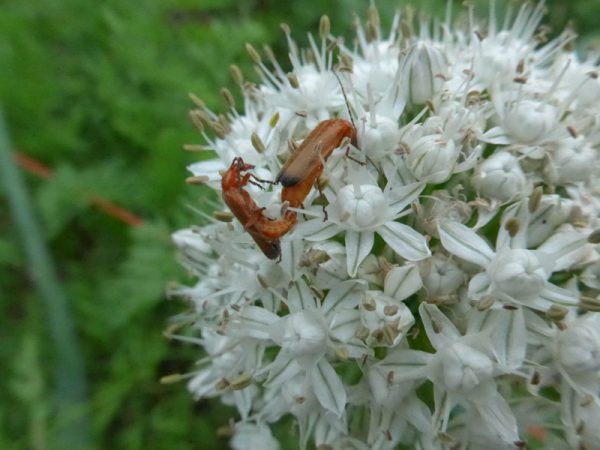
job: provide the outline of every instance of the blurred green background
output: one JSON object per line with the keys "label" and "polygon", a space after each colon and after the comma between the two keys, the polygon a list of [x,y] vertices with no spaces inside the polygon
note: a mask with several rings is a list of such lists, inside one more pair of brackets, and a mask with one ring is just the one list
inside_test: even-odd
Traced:
{"label": "blurred green background", "polygon": [[[283,62],[287,54],[279,23],[290,23],[295,38],[305,44],[307,31],[316,32],[321,14],[330,14],[333,33],[351,37],[354,13],[365,16],[368,1],[311,0],[288,2],[273,0],[165,0],[88,2],[81,0],[3,0],[0,18],[0,100],[12,141],[13,158],[18,156],[40,231],[36,233],[50,252],[59,290],[64,291],[76,341],[75,347],[68,342],[69,322],[55,322],[60,315],[60,301],[43,295],[34,282],[45,262],[23,251],[28,231],[11,213],[7,188],[0,191],[0,367],[4,368],[0,391],[0,449],[110,448],[115,449],[227,449],[227,438],[216,432],[235,414],[215,401],[193,401],[183,384],[160,384],[157,380],[168,374],[189,371],[201,354],[199,348],[167,340],[162,335],[169,317],[185,309],[184,303],[165,300],[164,291],[169,281],[192,282],[177,264],[169,233],[199,221],[188,205],[207,210],[215,197],[201,188],[185,185],[186,165],[200,157],[180,150],[184,143],[203,143],[187,119],[188,92],[194,92],[217,112],[225,111],[218,89],[226,85],[240,98],[229,76],[229,64],[238,64],[249,79],[258,81],[243,47],[245,42],[270,44]],[[564,27],[568,17],[582,38],[578,45],[586,46],[597,40],[596,18],[600,16],[598,0],[550,1],[546,21],[556,33]],[[123,222],[97,207],[103,201],[114,202],[142,219]],[[385,30],[399,2],[377,1]],[[288,448],[295,448],[292,426],[285,422],[276,432]],[[430,12],[444,14],[444,0],[412,2]],[[87,400],[79,409],[69,406],[70,399],[84,393]],[[83,360],[85,389],[78,371],[78,347]],[[481,1],[479,11],[486,15],[487,1]],[[36,168],[36,160],[52,171]]]}

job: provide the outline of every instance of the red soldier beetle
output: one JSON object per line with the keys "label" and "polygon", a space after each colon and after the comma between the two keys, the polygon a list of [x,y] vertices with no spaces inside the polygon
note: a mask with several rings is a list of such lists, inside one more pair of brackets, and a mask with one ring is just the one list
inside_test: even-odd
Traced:
{"label": "red soldier beetle", "polygon": [[242,173],[254,169],[254,165],[246,164],[241,157],[235,157],[227,171],[223,174],[221,182],[223,199],[234,215],[249,233],[262,251],[270,259],[280,259],[281,253],[279,238],[288,232],[296,224],[296,213],[292,211],[286,211],[282,219],[272,220],[263,215],[264,208],[259,207],[244,188],[249,183],[256,183],[251,179],[256,177],[250,173]]}
{"label": "red soldier beetle", "polygon": [[[357,130],[354,124],[349,106],[350,121],[340,118],[328,119],[320,122],[309,134],[302,143],[292,154],[284,164],[275,180],[283,185],[281,196],[282,202],[288,202],[291,207],[300,207],[323,171],[325,162],[336,148],[340,147],[346,139],[354,146],[357,146]],[[338,80],[347,106],[348,102],[343,86],[335,70],[334,74]],[[347,148],[346,155],[354,160],[349,154]],[[328,216],[324,208],[325,220]],[[364,163],[357,161],[360,165]]]}

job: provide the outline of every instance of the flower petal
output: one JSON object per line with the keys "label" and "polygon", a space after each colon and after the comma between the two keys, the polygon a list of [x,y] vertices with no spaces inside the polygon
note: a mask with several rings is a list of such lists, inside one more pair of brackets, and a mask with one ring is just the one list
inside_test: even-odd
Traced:
{"label": "flower petal", "polygon": [[387,273],[384,282],[384,294],[399,301],[403,300],[419,290],[422,286],[422,281],[420,276],[419,269],[416,264],[408,264],[400,267],[395,267]]}
{"label": "flower petal", "polygon": [[449,222],[443,221],[437,225],[442,244],[446,250],[459,257],[482,267],[486,267],[495,256],[494,252],[483,238],[467,226],[456,222]]}
{"label": "flower petal", "polygon": [[566,289],[557,286],[553,284],[548,282],[540,295],[541,299],[556,304],[564,306],[574,306],[578,305],[579,301],[578,296],[574,293]]}
{"label": "flower petal", "polygon": [[527,338],[523,308],[509,309],[489,309],[483,312],[475,311],[469,316],[469,321],[467,335],[474,335],[479,332],[485,332],[490,336],[492,347],[492,351],[498,363],[504,368],[510,370],[517,370],[522,364],[525,357],[525,352],[527,345]]}
{"label": "flower petal", "polygon": [[[530,214],[528,208],[528,198],[525,198],[507,208],[502,215],[501,225],[498,231],[498,236],[496,242],[496,249],[507,248],[515,249],[520,248],[527,248],[526,241],[529,218]],[[517,226],[516,232],[507,229],[507,224],[510,220],[516,220]]]}
{"label": "flower petal", "polygon": [[347,269],[349,276],[353,277],[355,276],[359,266],[371,251],[374,241],[374,233],[371,231],[367,231],[357,232],[348,230],[346,233],[345,244],[346,242]]}
{"label": "flower petal", "polygon": [[491,284],[491,280],[487,272],[481,272],[473,277],[469,283],[468,288],[468,297],[475,300],[479,300],[487,294]]}
{"label": "flower petal", "polygon": [[227,326],[226,333],[229,336],[234,336],[242,338],[246,338],[251,337],[257,339],[270,339],[270,329],[271,325],[281,319],[277,315],[269,311],[264,308],[250,305],[245,307],[240,313],[233,316]]}
{"label": "flower petal", "polygon": [[329,291],[320,309],[327,319],[330,314],[343,309],[352,309],[356,307],[364,295],[365,289],[365,284],[359,280],[349,280],[339,283]]}
{"label": "flower petal", "polygon": [[344,411],[347,399],[346,391],[339,377],[329,362],[325,358],[321,358],[317,364],[310,372],[310,380],[315,396],[323,408],[334,413],[337,417],[341,417]]}
{"label": "flower petal", "polygon": [[389,371],[394,371],[394,383],[417,380],[423,380],[426,376],[427,367],[432,359],[433,355],[422,351],[403,349],[392,351],[384,360],[376,364],[380,367],[385,368]]}
{"label": "flower petal", "polygon": [[426,183],[420,182],[416,182],[405,186],[395,187],[387,187],[385,193],[388,199],[390,211],[395,218],[410,204],[416,199],[426,186]]}
{"label": "flower petal", "polygon": [[425,237],[410,227],[406,225],[396,222],[388,222],[375,230],[396,253],[407,260],[412,261],[418,261],[431,256]]}
{"label": "flower petal", "polygon": [[316,300],[305,281],[301,278],[291,284],[288,290],[286,303],[291,313],[309,309],[316,309]]}
{"label": "flower petal", "polygon": [[510,144],[510,139],[504,129],[500,127],[495,127],[482,134],[479,138],[482,142],[493,144],[497,144],[504,145]]}
{"label": "flower petal", "polygon": [[312,219],[297,225],[291,236],[292,238],[300,236],[309,241],[320,241],[328,239],[338,234],[341,230],[339,226],[333,222],[329,221],[324,221],[319,218],[315,219]]}
{"label": "flower petal", "polygon": [[329,333],[332,338],[344,343],[352,339],[355,335],[357,330],[360,325],[360,312],[356,309],[346,309],[342,310],[338,310],[332,318],[331,322],[329,325]]}
{"label": "flower petal", "polygon": [[290,275],[291,280],[296,280],[302,275],[303,271],[299,270],[297,264],[304,252],[304,241],[301,239],[292,239],[284,237],[281,243],[281,261],[280,265],[284,271]]}
{"label": "flower petal", "polygon": [[461,337],[460,333],[452,322],[439,309],[436,305],[423,303],[419,306],[419,313],[428,337],[433,347],[438,351],[452,341],[459,339]]}

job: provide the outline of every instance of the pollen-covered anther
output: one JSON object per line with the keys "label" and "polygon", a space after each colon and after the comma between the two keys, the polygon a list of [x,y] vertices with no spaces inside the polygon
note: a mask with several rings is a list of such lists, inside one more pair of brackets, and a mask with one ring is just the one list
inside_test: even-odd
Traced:
{"label": "pollen-covered anther", "polygon": [[327,15],[323,15],[320,19],[319,28],[319,35],[321,39],[325,39],[329,36],[331,29],[331,25],[329,17]]}
{"label": "pollen-covered anther", "polygon": [[221,88],[220,93],[224,101],[226,106],[231,109],[235,109],[235,100],[230,90],[225,87]]}
{"label": "pollen-covered anther", "polygon": [[224,139],[227,134],[227,128],[219,121],[210,121],[208,125],[213,131],[220,139]]}
{"label": "pollen-covered anther", "polygon": [[272,128],[275,128],[280,118],[280,116],[279,112],[277,112],[270,118],[269,122],[269,126]]}
{"label": "pollen-covered anther", "polygon": [[345,347],[337,347],[335,350],[335,354],[338,360],[343,361],[344,361],[348,360],[349,354],[349,350]]}
{"label": "pollen-covered anther", "polygon": [[528,209],[530,213],[533,213],[537,211],[541,203],[541,202],[543,195],[543,188],[542,186],[538,186],[533,190],[532,194],[529,199],[528,205]]}
{"label": "pollen-covered anther", "polygon": [[215,389],[217,390],[221,390],[228,389],[230,386],[230,381],[223,377],[215,384]]}
{"label": "pollen-covered anther", "polygon": [[202,152],[207,150],[207,147],[203,145],[191,144],[184,144],[182,147],[184,151],[195,153],[198,152]]}
{"label": "pollen-covered anther", "polygon": [[287,78],[287,79],[291,87],[295,89],[299,89],[300,85],[299,81],[297,77],[294,73],[290,72],[286,74]]}
{"label": "pollen-covered anther", "polygon": [[385,316],[394,316],[398,311],[398,305],[386,305],[383,311]]}
{"label": "pollen-covered anther", "polygon": [[229,211],[217,211],[213,212],[213,217],[217,220],[221,222],[225,222],[227,223],[232,222],[233,218],[234,218],[233,214]]}
{"label": "pollen-covered anther", "polygon": [[568,309],[565,308],[557,305],[552,305],[546,312],[546,317],[547,317],[554,322],[559,322],[563,320],[564,320],[568,313]]}
{"label": "pollen-covered anther", "polygon": [[196,185],[201,185],[205,184],[209,182],[209,177],[207,176],[190,176],[192,177],[187,177],[185,181],[186,181],[187,184]]}
{"label": "pollen-covered anther", "polygon": [[266,148],[263,142],[259,136],[255,131],[251,135],[251,141],[252,145],[257,152],[261,154],[265,152]]}
{"label": "pollen-covered anther", "polygon": [[206,110],[206,106],[205,102],[198,97],[198,96],[193,93],[189,93],[188,95],[190,99],[199,109],[203,111]]}
{"label": "pollen-covered anther", "polygon": [[520,229],[520,220],[514,217],[512,218],[511,218],[506,222],[504,226],[505,228],[508,232],[510,237],[515,237],[518,233]]}
{"label": "pollen-covered anther", "polygon": [[587,238],[587,241],[592,244],[599,244],[600,242],[600,229],[596,229],[589,234]]}
{"label": "pollen-covered anther", "polygon": [[488,295],[476,302],[476,307],[478,311],[485,311],[489,309],[494,305],[495,301],[494,297]]}
{"label": "pollen-covered anther", "polygon": [[311,249],[304,253],[298,262],[298,266],[301,267],[316,270],[318,266],[330,260],[331,259],[330,255],[326,252],[322,250],[318,249]]}
{"label": "pollen-covered anther", "polygon": [[240,86],[243,86],[244,82],[244,78],[243,74],[238,66],[234,64],[231,64],[229,68],[231,77],[236,84]]}
{"label": "pollen-covered anther", "polygon": [[243,372],[229,381],[229,385],[232,390],[240,390],[244,389],[252,384],[253,378],[251,374],[246,372]]}
{"label": "pollen-covered anther", "polygon": [[375,311],[376,309],[376,304],[375,300],[371,297],[367,297],[362,304],[364,309],[367,311]]}
{"label": "pollen-covered anther", "polygon": [[357,329],[355,333],[355,337],[363,342],[366,341],[369,336],[370,332],[370,330],[366,327],[362,325],[360,325]]}
{"label": "pollen-covered anther", "polygon": [[266,278],[259,274],[258,275],[257,273],[256,278],[259,284],[263,289],[267,289],[269,288],[269,284]]}
{"label": "pollen-covered anther", "polygon": [[383,326],[382,331],[382,340],[385,344],[390,346],[393,345],[397,338],[400,334],[400,330],[398,328],[398,323],[390,323]]}
{"label": "pollen-covered anther", "polygon": [[188,113],[188,115],[189,119],[199,132],[202,133],[205,131],[204,123],[203,123],[201,115],[200,115],[198,110],[193,110]]}
{"label": "pollen-covered anther", "polygon": [[339,59],[340,57],[340,64],[338,67],[338,71],[343,72],[347,72],[352,73],[353,69],[353,60],[351,56],[350,56],[346,53],[341,53]]}
{"label": "pollen-covered anther", "polygon": [[579,307],[584,310],[592,312],[600,312],[600,297],[592,297],[585,295],[581,295],[580,300]]}
{"label": "pollen-covered anther", "polygon": [[181,374],[175,373],[176,374],[171,374],[161,377],[159,382],[162,384],[172,384],[177,383],[187,378],[185,376]]}
{"label": "pollen-covered anther", "polygon": [[246,43],[245,47],[247,52],[252,60],[255,64],[260,64],[261,62],[261,58],[259,54],[256,50],[250,43]]}
{"label": "pollen-covered anther", "polygon": [[468,92],[465,100],[465,106],[473,106],[478,105],[481,101],[481,92],[476,90],[474,90]]}

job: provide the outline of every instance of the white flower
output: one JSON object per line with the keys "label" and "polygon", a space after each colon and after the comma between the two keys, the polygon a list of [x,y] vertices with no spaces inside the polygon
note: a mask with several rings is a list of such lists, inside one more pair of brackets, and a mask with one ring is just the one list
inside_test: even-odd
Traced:
{"label": "white flower", "polygon": [[495,286],[499,291],[505,294],[510,298],[518,298],[524,301],[537,299],[542,292],[549,276],[545,271],[540,261],[533,252],[523,249],[506,249],[493,260],[489,267],[488,271]]}
{"label": "white flower", "polygon": [[362,324],[369,333],[365,340],[369,345],[396,346],[404,337],[406,333],[414,323],[414,318],[409,308],[405,305],[396,301],[392,298],[379,291],[367,291],[367,296],[364,302],[361,306],[361,320]]}
{"label": "white flower", "polygon": [[425,237],[410,227],[394,220],[401,215],[406,207],[416,198],[423,188],[423,184],[415,183],[407,186],[390,186],[383,191],[375,185],[367,184],[353,184],[342,187],[331,201],[331,207],[328,212],[329,220],[325,222],[320,218],[310,220],[297,227],[297,233],[310,241],[316,241],[330,238],[341,232],[345,232],[345,237],[348,273],[351,277],[356,275],[359,266],[370,252],[374,243],[374,235],[376,231],[394,251],[409,261],[415,261],[423,259],[430,255]]}
{"label": "white flower", "polygon": [[441,46],[435,45],[429,41],[422,41],[417,43],[411,48],[411,53],[407,56],[409,63],[408,75],[409,95],[410,100],[413,104],[420,105],[431,99],[440,91],[443,84],[443,77],[446,73],[446,59]]}
{"label": "white flower", "polygon": [[[578,302],[578,298],[570,292],[547,281],[555,268],[559,264],[561,256],[586,245],[585,238],[576,236],[571,242],[563,240],[552,247],[548,246],[547,251],[535,251],[523,248],[526,244],[526,237],[529,215],[526,201],[521,201],[506,211],[503,217],[502,226],[498,234],[496,252],[473,230],[461,224],[453,222],[440,223],[439,230],[442,244],[449,252],[485,269],[470,280],[469,287],[469,297],[480,300],[487,296],[505,303],[514,303],[540,310],[546,310],[554,304],[565,306],[575,306]],[[518,229],[512,237],[506,228],[509,222],[514,223]]]}
{"label": "white flower", "polygon": [[526,144],[534,144],[542,142],[547,138],[549,133],[557,127],[558,117],[558,112],[556,108],[551,105],[532,100],[522,100],[513,105],[508,106],[505,112],[504,127],[509,136],[517,143]]}
{"label": "white flower", "polygon": [[568,138],[557,142],[551,154],[550,177],[551,181],[560,184],[574,183],[587,181],[594,171],[595,165],[595,161],[598,156],[598,152],[588,143],[581,137],[577,138]]}
{"label": "white flower", "polygon": [[235,433],[230,442],[232,450],[252,450],[256,449],[269,450],[279,450],[279,444],[272,435],[269,427],[265,424],[242,423],[237,425],[234,429]]}
{"label": "white flower", "polygon": [[429,182],[435,184],[441,183],[447,180],[450,176],[453,170],[459,155],[459,152],[453,140],[444,140],[442,135],[428,135],[420,138],[411,146],[407,159],[408,166],[411,171],[417,180]]}
{"label": "white flower", "polygon": [[583,397],[572,391],[564,396],[561,418],[567,429],[567,439],[571,448],[586,448],[595,449],[600,448],[600,427],[596,426],[600,420],[600,403],[593,397]]}
{"label": "white flower", "polygon": [[423,262],[421,266],[421,274],[423,278],[423,284],[427,291],[429,296],[433,298],[443,298],[453,294],[465,283],[466,275],[458,266],[454,261],[440,254],[436,254],[431,258]]}
{"label": "white flower", "polygon": [[589,313],[570,322],[567,329],[559,333],[554,344],[554,359],[563,375],[575,390],[591,395],[596,395],[600,386],[600,315]]}
{"label": "white flower", "polygon": [[[455,27],[449,12],[444,22],[413,21],[411,15],[394,15],[390,32],[383,31],[376,7],[369,6],[367,24],[356,23],[356,40],[334,37],[328,17],[321,18],[318,38],[309,35],[307,48],[300,48],[283,25],[291,66],[278,62],[269,47],[261,54],[250,45],[246,46],[261,80],[256,84],[244,80],[236,67],[231,70],[242,91],[243,107],[222,113],[209,110],[196,96],[190,117],[213,154],[189,166],[193,183],[203,183],[219,195],[224,188],[229,205],[219,205],[212,216],[198,207],[195,226],[172,234],[182,264],[194,279],[189,286],[171,285],[168,293],[183,297],[189,308],[175,319],[168,336],[201,346],[204,354],[193,373],[182,375],[194,397],[217,397],[238,410],[231,447],[278,449],[269,427],[289,416],[295,419],[299,448],[392,450],[399,447],[419,449],[520,449],[536,427],[547,431],[544,448],[600,448],[598,394],[600,390],[600,245],[600,134],[600,88],[597,57],[583,61],[565,46],[574,38],[568,31],[543,44],[539,38],[544,5],[525,4],[499,21],[493,8],[485,27],[478,24],[471,9],[467,26]],[[236,169],[233,158],[240,158],[252,168],[221,186],[222,171]],[[294,186],[275,184],[291,159],[299,162]],[[257,246],[280,249],[280,258],[268,259]],[[176,326],[187,327],[181,335],[174,334]],[[287,232],[278,234],[282,218]]]}
{"label": "white flower", "polygon": [[484,161],[478,168],[474,178],[474,183],[482,196],[503,201],[507,201],[527,194],[525,190],[527,186],[527,180],[522,170],[516,157],[507,152],[496,152],[489,158]]}

